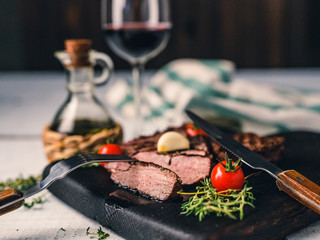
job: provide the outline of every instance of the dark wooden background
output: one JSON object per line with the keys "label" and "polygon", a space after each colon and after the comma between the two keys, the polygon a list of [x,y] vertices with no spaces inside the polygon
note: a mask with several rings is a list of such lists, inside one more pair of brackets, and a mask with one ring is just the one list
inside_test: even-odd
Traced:
{"label": "dark wooden background", "polygon": [[[320,0],[171,0],[173,29],[170,41],[167,48],[157,57],[148,63],[147,68],[157,68],[174,59],[183,58],[229,59],[235,62],[238,68],[307,67],[320,67]],[[53,56],[53,52],[64,48],[63,41],[68,38],[91,38],[94,42],[93,46],[96,50],[105,52],[111,56],[115,63],[116,68],[129,68],[128,64],[113,54],[103,41],[100,29],[100,0],[0,0],[0,30],[1,34],[0,43],[0,70],[45,70],[62,69],[59,63]]]}

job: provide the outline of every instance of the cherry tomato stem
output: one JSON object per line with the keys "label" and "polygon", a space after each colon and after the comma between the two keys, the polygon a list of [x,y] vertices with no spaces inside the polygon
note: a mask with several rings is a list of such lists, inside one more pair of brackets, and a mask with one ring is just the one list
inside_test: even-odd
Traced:
{"label": "cherry tomato stem", "polygon": [[229,189],[242,189],[242,188],[244,184],[244,175],[242,170],[239,164],[241,161],[241,159],[237,160],[239,161],[233,162],[226,154],[226,160],[224,161],[219,162],[213,169],[211,173],[211,180],[213,187],[217,189],[218,192],[225,191]]}

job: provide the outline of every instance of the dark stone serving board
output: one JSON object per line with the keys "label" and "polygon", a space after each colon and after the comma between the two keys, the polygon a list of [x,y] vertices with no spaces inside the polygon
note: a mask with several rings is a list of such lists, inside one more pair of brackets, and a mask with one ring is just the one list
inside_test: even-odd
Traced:
{"label": "dark stone serving board", "polygon": [[[102,225],[112,230],[121,236],[127,239],[218,239],[282,239],[289,234],[298,230],[318,220],[320,216],[277,189],[274,179],[264,172],[249,178],[249,185],[253,187],[255,199],[255,209],[249,207],[245,209],[245,218],[241,221],[218,217],[213,214],[199,222],[197,217],[180,215],[181,200],[177,199],[173,201],[163,203],[148,199],[121,188],[112,183],[106,170],[101,167],[79,168],[63,179],[59,180],[50,186],[49,190],[60,199],[84,215],[97,221]],[[320,134],[305,132],[288,132],[281,134],[286,140],[282,159],[279,165],[283,170],[294,169],[320,185]],[[249,174],[251,170],[244,167],[245,174]],[[45,176],[48,172],[50,165],[44,171]]]}

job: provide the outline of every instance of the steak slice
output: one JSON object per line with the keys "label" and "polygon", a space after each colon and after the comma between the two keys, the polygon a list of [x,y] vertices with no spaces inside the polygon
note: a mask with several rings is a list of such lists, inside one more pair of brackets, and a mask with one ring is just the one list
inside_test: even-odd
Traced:
{"label": "steak slice", "polygon": [[132,157],[140,161],[153,163],[169,169],[174,172],[181,178],[182,184],[187,185],[195,184],[209,176],[212,167],[212,163],[211,159],[205,151],[197,150],[186,150],[168,154],[160,154],[155,151],[149,152],[139,152]]}
{"label": "steak slice", "polygon": [[116,183],[122,186],[127,187],[134,190],[138,190],[141,194],[146,195],[158,200],[164,201],[178,196],[177,192],[181,189],[181,181],[177,175],[177,174],[168,169],[164,168],[152,163],[138,162],[131,163],[125,162],[114,163],[106,163],[105,166],[111,173],[110,178]]}

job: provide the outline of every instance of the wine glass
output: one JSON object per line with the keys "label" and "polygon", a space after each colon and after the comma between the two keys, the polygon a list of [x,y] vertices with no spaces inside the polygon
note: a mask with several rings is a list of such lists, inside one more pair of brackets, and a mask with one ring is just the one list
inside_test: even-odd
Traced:
{"label": "wine glass", "polygon": [[170,34],[171,24],[169,10],[169,0],[102,0],[101,11],[103,36],[112,50],[123,59],[129,62],[132,68],[133,90],[133,96],[137,122],[141,125],[142,121],[141,104],[141,93],[142,83],[141,76],[146,62],[156,56],[166,47]]}

